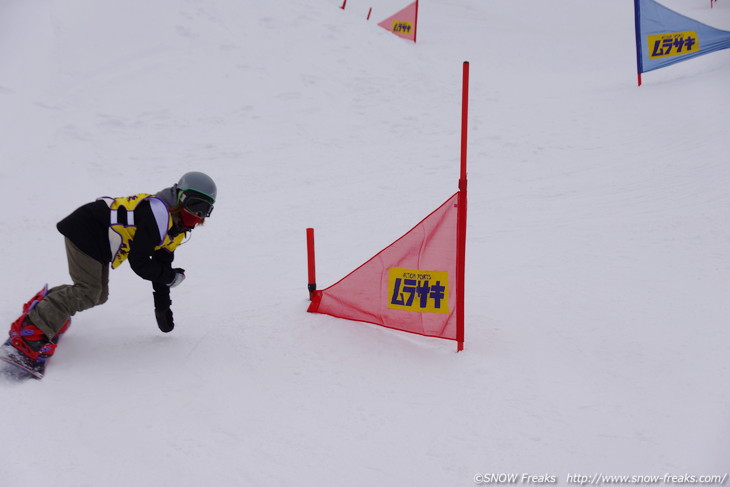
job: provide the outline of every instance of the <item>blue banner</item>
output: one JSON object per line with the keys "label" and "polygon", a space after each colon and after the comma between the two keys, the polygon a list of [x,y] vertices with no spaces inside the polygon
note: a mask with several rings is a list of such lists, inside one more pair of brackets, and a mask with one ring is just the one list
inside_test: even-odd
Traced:
{"label": "blue banner", "polygon": [[715,51],[730,48],[730,32],[713,28],[676,12],[652,0],[635,0],[636,34],[638,74],[664,67]]}

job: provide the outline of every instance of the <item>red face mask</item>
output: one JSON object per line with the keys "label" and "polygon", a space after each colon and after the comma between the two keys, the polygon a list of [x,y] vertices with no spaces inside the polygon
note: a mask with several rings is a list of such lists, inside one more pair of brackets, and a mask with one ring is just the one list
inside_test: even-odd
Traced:
{"label": "red face mask", "polygon": [[180,218],[183,226],[187,229],[193,229],[197,225],[203,222],[204,219],[193,214],[186,210],[182,210],[180,214]]}

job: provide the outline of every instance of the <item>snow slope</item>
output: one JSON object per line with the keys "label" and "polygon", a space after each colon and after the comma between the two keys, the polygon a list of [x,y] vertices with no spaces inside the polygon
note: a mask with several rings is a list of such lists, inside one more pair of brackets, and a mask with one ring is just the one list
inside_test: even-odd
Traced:
{"label": "snow slope", "polygon": [[[730,276],[729,51],[718,52],[644,75],[644,87],[636,87],[632,4],[610,0],[448,0],[420,2],[418,45],[403,41],[375,25],[408,2],[351,0],[343,12],[340,0],[293,0],[286,2],[184,1],[0,0],[0,173],[6,204],[0,227],[3,242],[0,310],[10,324],[26,300],[43,285],[68,282],[63,242],[54,225],[76,207],[99,196],[155,192],[190,170],[203,170],[219,181],[219,201],[213,216],[176,254],[189,279],[172,293],[177,329],[165,336],[155,327],[150,286],[124,266],[112,273],[110,302],[76,316],[43,381],[18,384],[1,381],[0,484],[5,487],[52,486],[350,485],[355,486],[473,486],[476,473],[554,475],[557,483],[568,485],[568,474],[710,475],[730,472],[730,369],[727,358]],[[462,64],[471,61],[466,351],[456,354],[455,344],[307,313],[305,227],[316,228],[319,285],[330,285],[411,228],[457,189]],[[718,28],[730,30],[730,5],[720,0],[711,11],[706,0],[667,0],[666,5]]]}

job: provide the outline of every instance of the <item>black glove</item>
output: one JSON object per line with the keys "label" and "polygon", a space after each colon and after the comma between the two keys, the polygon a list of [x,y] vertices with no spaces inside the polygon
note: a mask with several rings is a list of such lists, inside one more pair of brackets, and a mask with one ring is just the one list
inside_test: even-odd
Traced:
{"label": "black glove", "polygon": [[174,327],[173,314],[170,307],[171,303],[169,287],[157,283],[153,283],[153,287],[155,290],[153,294],[155,310],[155,315],[158,326],[161,331],[165,333],[172,331]]}
{"label": "black glove", "polygon": [[173,330],[174,328],[173,314],[171,309],[169,307],[165,309],[155,308],[155,314],[157,322],[159,328],[162,332],[167,333]]}

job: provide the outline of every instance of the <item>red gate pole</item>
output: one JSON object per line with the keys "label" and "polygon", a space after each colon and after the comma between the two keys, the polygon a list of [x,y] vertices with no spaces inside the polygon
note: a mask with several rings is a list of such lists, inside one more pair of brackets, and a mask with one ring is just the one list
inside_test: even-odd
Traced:
{"label": "red gate pole", "polygon": [[314,228],[306,228],[308,263],[308,289],[311,300],[316,289],[315,255],[314,246]]}
{"label": "red gate pole", "polygon": [[463,68],[462,109],[460,170],[459,189],[457,215],[457,267],[456,271],[457,277],[456,289],[457,297],[456,309],[457,331],[457,352],[464,349],[464,305],[465,283],[466,227],[467,217],[467,139],[468,117],[469,79],[469,61],[464,61]]}

